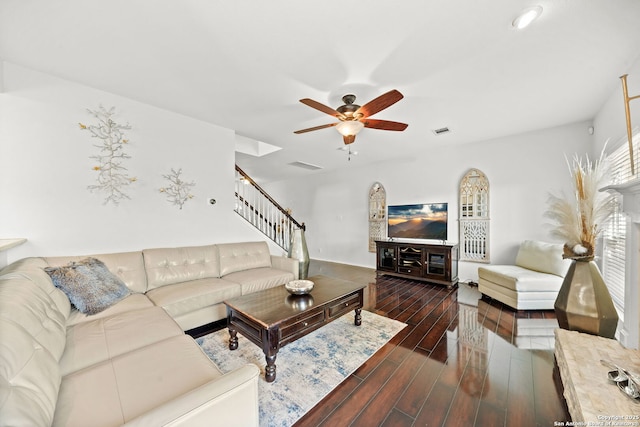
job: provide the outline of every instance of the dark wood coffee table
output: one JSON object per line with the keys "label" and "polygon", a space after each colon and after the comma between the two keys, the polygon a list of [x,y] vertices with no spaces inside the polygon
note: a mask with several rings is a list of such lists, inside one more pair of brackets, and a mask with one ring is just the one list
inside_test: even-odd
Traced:
{"label": "dark wood coffee table", "polygon": [[229,350],[235,350],[238,346],[237,332],[241,333],[252,342],[262,348],[266,359],[265,378],[268,383],[276,379],[276,356],[280,348],[333,321],[351,310],[355,310],[355,326],[361,326],[361,310],[363,306],[364,285],[323,276],[315,276],[310,278],[314,283],[314,288],[309,295],[298,296],[290,295],[284,285],[223,301],[227,307],[227,323],[230,335]]}

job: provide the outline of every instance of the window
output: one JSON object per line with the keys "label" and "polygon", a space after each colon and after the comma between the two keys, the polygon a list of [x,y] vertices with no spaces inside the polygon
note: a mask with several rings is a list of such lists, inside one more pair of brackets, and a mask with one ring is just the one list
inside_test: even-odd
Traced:
{"label": "window", "polygon": [[470,169],[461,181],[459,194],[460,196],[460,211],[459,215],[460,233],[460,260],[464,261],[489,262],[489,183],[484,173],[476,169]]}
{"label": "window", "polygon": [[[603,229],[602,238],[602,274],[610,293],[621,320],[624,318],[625,280],[625,266],[626,258],[625,254],[626,240],[626,217],[622,210],[622,196],[618,194],[614,211],[610,220]],[[625,137],[623,143],[608,156],[611,168],[612,184],[620,184],[628,181],[632,178],[627,141]],[[634,152],[638,154],[638,134],[633,138]]]}

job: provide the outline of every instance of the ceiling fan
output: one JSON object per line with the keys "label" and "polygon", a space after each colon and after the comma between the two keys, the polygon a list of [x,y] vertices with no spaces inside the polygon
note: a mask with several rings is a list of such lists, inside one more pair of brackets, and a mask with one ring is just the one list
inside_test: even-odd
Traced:
{"label": "ceiling fan", "polygon": [[339,133],[343,135],[344,145],[354,143],[356,134],[365,127],[374,129],[396,131],[402,131],[407,128],[407,124],[398,122],[374,119],[369,118],[369,117],[394,104],[403,98],[403,95],[398,91],[394,89],[380,96],[361,106],[354,103],[357,96],[350,94],[342,96],[343,105],[335,109],[308,98],[300,99],[302,103],[338,119],[338,122],[295,131],[294,134],[299,134],[326,128],[335,126]]}

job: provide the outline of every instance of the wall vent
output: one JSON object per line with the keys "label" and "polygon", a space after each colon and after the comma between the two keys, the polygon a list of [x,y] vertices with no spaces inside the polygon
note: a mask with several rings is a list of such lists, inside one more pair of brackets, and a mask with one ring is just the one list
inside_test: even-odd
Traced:
{"label": "wall vent", "polygon": [[443,127],[441,128],[432,130],[435,135],[439,135],[443,134],[451,132],[449,131],[451,130],[447,127]]}
{"label": "wall vent", "polygon": [[294,161],[296,162],[289,163],[289,165],[309,170],[316,170],[323,169],[323,167],[309,163],[301,161]]}

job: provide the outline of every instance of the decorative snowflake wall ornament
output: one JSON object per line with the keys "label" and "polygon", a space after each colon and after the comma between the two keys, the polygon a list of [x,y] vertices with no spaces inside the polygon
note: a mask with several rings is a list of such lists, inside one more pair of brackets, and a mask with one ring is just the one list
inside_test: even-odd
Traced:
{"label": "decorative snowflake wall ornament", "polygon": [[122,162],[131,157],[124,152],[124,146],[130,141],[125,138],[124,131],[132,129],[129,124],[119,124],[114,121],[115,107],[106,110],[101,104],[97,111],[87,109],[87,112],[98,120],[98,124],[87,125],[79,123],[80,130],[89,130],[92,138],[98,138],[101,143],[93,145],[99,149],[99,154],[89,157],[97,161],[97,165],[94,165],[92,169],[98,173],[97,184],[86,187],[92,192],[97,191],[104,192],[106,196],[103,204],[113,203],[117,206],[122,199],[131,199],[126,193],[126,187],[136,181],[136,177],[130,177]]}
{"label": "decorative snowflake wall ornament", "polygon": [[167,200],[172,204],[182,209],[185,202],[194,197],[194,195],[190,193],[191,188],[195,186],[194,181],[186,182],[181,179],[182,169],[175,170],[172,168],[170,174],[162,175],[169,183],[169,185],[158,190],[167,195]]}

